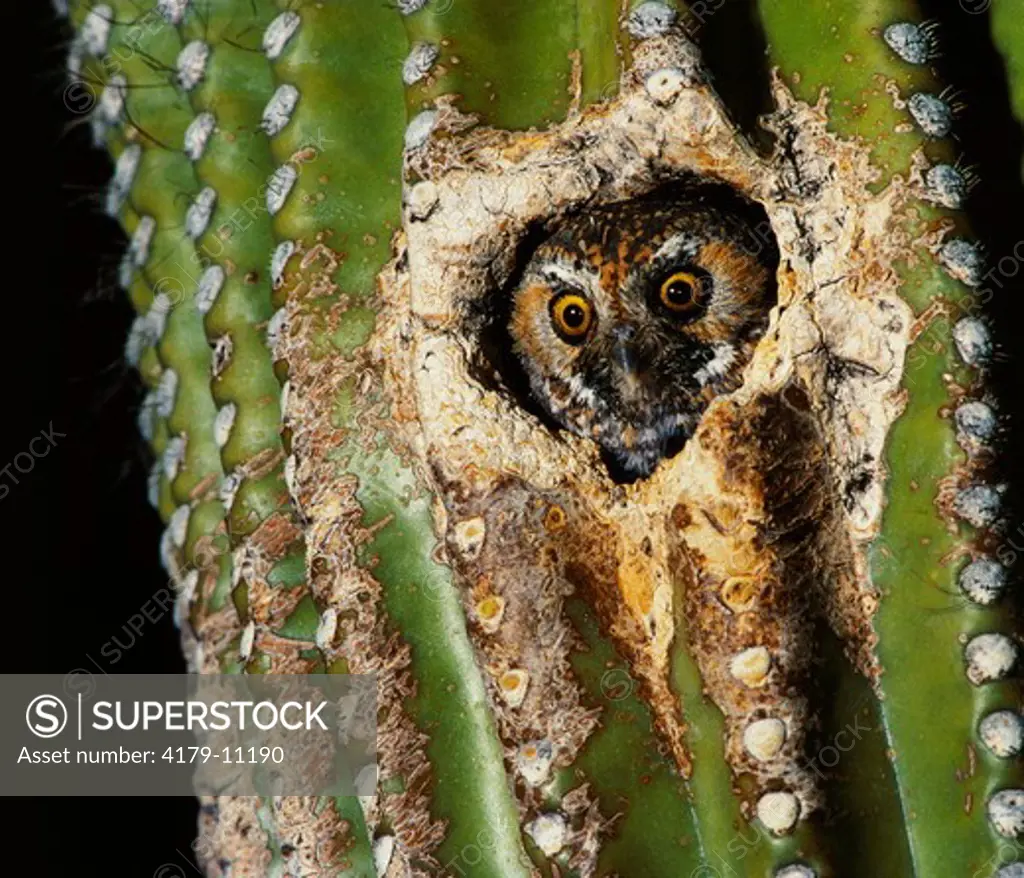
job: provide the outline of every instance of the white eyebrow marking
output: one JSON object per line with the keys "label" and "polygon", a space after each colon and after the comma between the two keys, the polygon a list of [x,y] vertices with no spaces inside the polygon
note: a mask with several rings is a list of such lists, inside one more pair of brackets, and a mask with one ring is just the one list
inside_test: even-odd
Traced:
{"label": "white eyebrow marking", "polygon": [[[578,286],[581,278],[584,274],[565,262],[553,261],[544,264],[541,270],[541,274],[546,277],[561,281],[571,286]],[[585,272],[585,275],[593,276],[593,272]]]}
{"label": "white eyebrow marking", "polygon": [[672,236],[662,243],[652,258],[652,261],[662,259],[676,259],[683,257],[693,260],[699,252],[701,242],[699,238],[690,232],[682,232]]}

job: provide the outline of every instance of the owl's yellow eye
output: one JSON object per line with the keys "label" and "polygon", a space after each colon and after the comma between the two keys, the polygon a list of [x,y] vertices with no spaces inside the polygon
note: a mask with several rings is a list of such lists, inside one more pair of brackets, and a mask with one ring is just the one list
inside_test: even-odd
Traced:
{"label": "owl's yellow eye", "polygon": [[694,273],[686,271],[680,271],[674,273],[665,279],[660,286],[659,297],[661,304],[672,313],[679,316],[689,316],[702,309],[705,304],[707,279]]}
{"label": "owl's yellow eye", "polygon": [[587,299],[577,293],[563,293],[552,300],[551,307],[551,316],[554,328],[559,336],[569,344],[579,344],[584,341],[593,324],[594,318],[592,305]]}

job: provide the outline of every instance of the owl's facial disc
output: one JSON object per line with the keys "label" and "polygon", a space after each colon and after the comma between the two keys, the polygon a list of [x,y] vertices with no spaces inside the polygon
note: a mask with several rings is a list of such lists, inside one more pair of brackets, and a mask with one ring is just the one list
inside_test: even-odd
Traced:
{"label": "owl's facial disc", "polygon": [[[678,336],[677,326],[661,327],[649,316],[640,322],[624,317],[607,332],[599,332],[580,350],[567,384],[571,398],[563,412],[565,426],[596,441],[618,467],[631,477],[649,476],[659,461],[690,435],[713,392],[717,391],[736,352],[732,344],[725,343],[713,349],[686,343]],[[680,303],[670,315],[675,322],[682,315],[699,314],[699,305],[683,307]],[[551,390],[558,380],[547,383]]]}
{"label": "owl's facial disc", "polygon": [[638,200],[595,210],[567,222],[536,249],[514,293],[509,328],[513,350],[529,380],[531,395],[560,426],[599,443],[614,471],[629,480],[650,476],[662,458],[676,453],[690,436],[711,399],[738,386],[741,373],[767,323],[768,312],[774,301],[772,246],[754,252],[746,245],[752,226],[738,214],[705,204],[699,198],[689,201]]}

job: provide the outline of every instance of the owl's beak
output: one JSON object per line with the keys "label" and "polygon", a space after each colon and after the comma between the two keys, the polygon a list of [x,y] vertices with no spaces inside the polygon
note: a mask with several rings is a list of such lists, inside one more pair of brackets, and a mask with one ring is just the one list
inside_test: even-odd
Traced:
{"label": "owl's beak", "polygon": [[640,388],[640,384],[637,366],[638,362],[635,340],[635,329],[629,325],[616,327],[613,331],[613,338],[611,350],[611,357],[621,373],[622,385],[628,396],[636,395]]}
{"label": "owl's beak", "polygon": [[634,328],[630,326],[618,326],[613,331],[613,338],[611,354],[614,361],[624,373],[630,373],[635,371],[636,361],[636,354],[633,342],[635,334]]}

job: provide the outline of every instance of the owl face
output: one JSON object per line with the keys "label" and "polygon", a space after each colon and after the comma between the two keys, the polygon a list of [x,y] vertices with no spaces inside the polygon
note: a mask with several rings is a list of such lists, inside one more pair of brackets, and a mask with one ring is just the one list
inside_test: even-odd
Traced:
{"label": "owl face", "polygon": [[773,274],[777,255],[773,243],[754,235],[749,211],[728,209],[695,192],[679,197],[647,198],[594,209],[564,222],[535,250],[514,292],[509,329],[515,354],[528,376],[532,396],[561,427],[595,440],[626,478],[649,476],[662,458],[677,451],[693,432],[704,409],[716,395],[734,389],[759,337],[764,333],[775,297]]}

